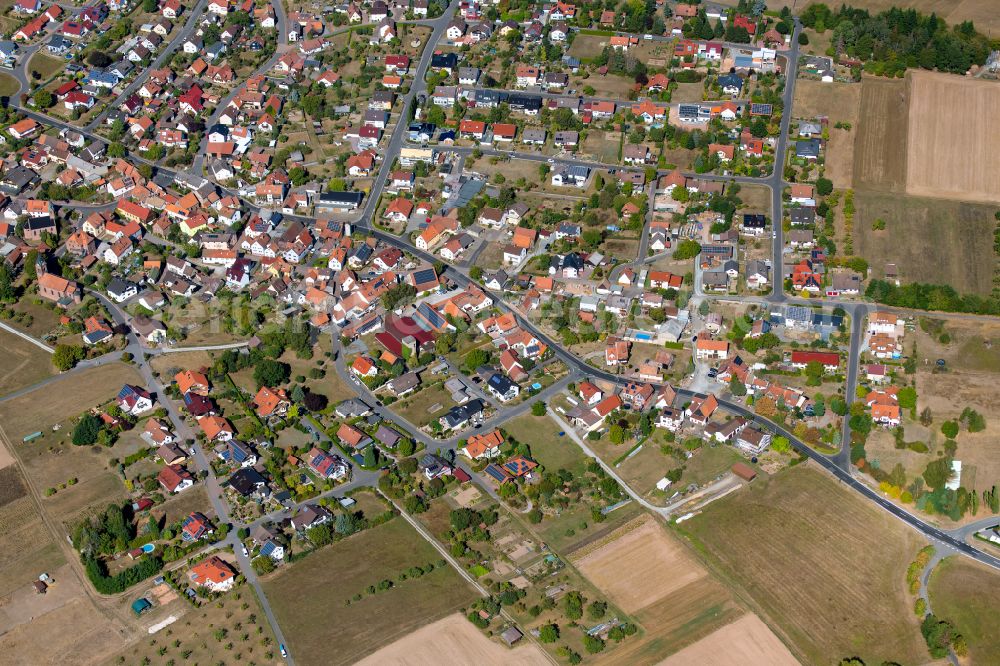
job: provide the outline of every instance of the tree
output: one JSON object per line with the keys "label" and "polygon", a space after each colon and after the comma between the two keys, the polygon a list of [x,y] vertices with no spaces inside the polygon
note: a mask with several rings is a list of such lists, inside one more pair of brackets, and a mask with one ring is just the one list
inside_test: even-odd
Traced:
{"label": "tree", "polygon": [[922,475],[924,482],[931,488],[936,490],[945,486],[951,475],[951,460],[948,458],[939,458],[929,462]]}
{"label": "tree", "polygon": [[464,366],[470,373],[475,371],[479,367],[488,363],[489,359],[489,355],[488,352],[482,349],[474,349],[467,353],[464,362]]}
{"label": "tree", "polygon": [[84,445],[90,445],[96,442],[100,431],[102,427],[102,423],[99,418],[88,412],[81,417],[74,429],[72,435],[72,443],[79,446]]}
{"label": "tree", "polygon": [[274,387],[283,384],[288,380],[290,373],[290,365],[271,359],[266,358],[259,361],[254,368],[253,378],[259,387],[265,386]]}
{"label": "tree", "polygon": [[804,368],[804,374],[807,379],[806,385],[810,386],[818,386],[822,383],[822,379],[824,372],[824,367],[819,361],[809,361]]}
{"label": "tree", "polygon": [[52,355],[52,363],[59,371],[65,371],[73,368],[78,362],[84,358],[85,353],[82,347],[74,345],[58,344]]}
{"label": "tree", "polygon": [[604,641],[598,637],[587,634],[583,637],[584,646],[588,653],[596,654],[602,652],[605,647]]}
{"label": "tree", "polygon": [[564,612],[567,618],[571,620],[579,620],[583,615],[583,610],[584,600],[582,594],[577,591],[571,591],[565,596],[564,605]]}
{"label": "tree", "polygon": [[673,258],[676,260],[686,260],[696,257],[701,251],[701,245],[696,241],[689,239],[685,239],[680,242],[673,254]]}
{"label": "tree", "polygon": [[539,630],[539,641],[543,643],[555,643],[559,638],[560,632],[557,624],[551,623],[542,626]]}
{"label": "tree", "polygon": [[620,424],[613,424],[609,429],[609,440],[614,444],[619,445],[625,442],[625,430]]}
{"label": "tree", "polygon": [[272,559],[266,556],[259,556],[254,558],[251,563],[255,571],[259,575],[265,575],[274,571],[275,565]]}
{"label": "tree", "polygon": [[588,616],[594,620],[599,620],[605,616],[607,609],[607,603],[603,601],[595,601],[588,606]]}
{"label": "tree", "polygon": [[833,185],[832,181],[823,177],[819,177],[816,182],[816,190],[818,195],[826,196],[832,193],[833,189]]}
{"label": "tree", "polygon": [[55,97],[51,92],[43,88],[41,88],[34,93],[33,100],[36,108],[43,109],[47,109],[51,107],[55,104]]}
{"label": "tree", "polygon": [[544,416],[547,412],[547,407],[545,401],[539,400],[532,404],[531,411],[534,416]]}
{"label": "tree", "polygon": [[364,456],[364,467],[373,468],[377,466],[378,462],[378,457],[374,445],[370,445],[365,449]]}
{"label": "tree", "polygon": [[469,273],[470,278],[475,281],[481,281],[483,274],[483,269],[478,265],[470,268]]}
{"label": "tree", "polygon": [[921,412],[919,418],[920,423],[926,427],[932,424],[933,420],[932,413],[930,407],[925,407]]}
{"label": "tree", "polygon": [[745,384],[735,377],[733,377],[730,382],[729,385],[731,393],[735,396],[744,396],[747,392]]}
{"label": "tree", "polygon": [[402,438],[397,443],[396,451],[403,456],[409,456],[413,454],[415,450],[415,444],[410,438]]}
{"label": "tree", "polygon": [[959,426],[957,422],[949,420],[942,423],[941,428],[941,432],[949,439],[954,439],[957,435],[959,431]]}
{"label": "tree", "polygon": [[912,409],[916,407],[917,399],[917,393],[915,388],[910,386],[901,388],[898,392],[897,397],[899,407],[906,409]]}

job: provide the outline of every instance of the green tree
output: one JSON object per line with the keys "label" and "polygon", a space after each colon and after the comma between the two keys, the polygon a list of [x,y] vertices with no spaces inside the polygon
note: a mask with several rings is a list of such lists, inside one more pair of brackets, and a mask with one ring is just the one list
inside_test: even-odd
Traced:
{"label": "green tree", "polygon": [[942,423],[941,428],[941,432],[949,439],[954,439],[958,434],[959,430],[959,426],[957,422],[949,420]]}
{"label": "green tree", "polygon": [[604,617],[607,611],[607,603],[603,601],[595,601],[588,606],[588,616],[593,620],[599,620]]}
{"label": "green tree", "polygon": [[898,392],[897,397],[899,407],[906,409],[912,409],[916,407],[917,401],[917,393],[915,388],[910,386],[901,388]]}
{"label": "green tree", "polygon": [[685,239],[679,243],[673,254],[673,258],[676,260],[685,260],[695,258],[701,251],[701,245],[696,241],[689,239]]}
{"label": "green tree", "polygon": [[288,364],[271,359],[266,358],[259,361],[254,368],[253,376],[258,388],[264,386],[275,387],[286,382],[290,375],[290,367]]}
{"label": "green tree", "polygon": [[733,377],[730,382],[729,385],[731,393],[735,396],[742,396],[746,395],[747,391],[745,384],[737,378]]}
{"label": "green tree", "polygon": [[72,435],[72,443],[75,445],[89,445],[94,444],[97,440],[103,424],[99,418],[88,412],[82,416],[75,426]]}
{"label": "green tree", "polygon": [[609,440],[614,444],[619,445],[625,442],[625,429],[620,425],[616,423],[609,428]]}
{"label": "green tree", "polygon": [[823,177],[819,177],[816,182],[816,193],[822,196],[827,196],[833,192],[833,185],[832,181]]}
{"label": "green tree", "polygon": [[84,358],[85,353],[82,347],[74,345],[58,344],[52,355],[52,363],[59,371],[65,371],[73,368],[78,362]]}
{"label": "green tree", "polygon": [[33,100],[36,107],[43,110],[52,107],[55,103],[55,98],[51,91],[41,88],[33,94]]}
{"label": "green tree", "polygon": [[539,400],[532,404],[531,411],[534,416],[544,416],[547,412],[547,407],[545,401]]}
{"label": "green tree", "polygon": [[543,643],[555,643],[559,638],[560,634],[558,625],[551,623],[539,627],[539,641]]}

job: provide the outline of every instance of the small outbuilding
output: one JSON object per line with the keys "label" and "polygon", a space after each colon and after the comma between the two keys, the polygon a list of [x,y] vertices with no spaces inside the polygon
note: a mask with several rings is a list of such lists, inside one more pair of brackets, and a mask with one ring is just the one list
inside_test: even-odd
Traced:
{"label": "small outbuilding", "polygon": [[754,469],[742,462],[737,462],[732,466],[731,471],[737,476],[745,481],[750,482],[754,480],[756,476],[756,472]]}

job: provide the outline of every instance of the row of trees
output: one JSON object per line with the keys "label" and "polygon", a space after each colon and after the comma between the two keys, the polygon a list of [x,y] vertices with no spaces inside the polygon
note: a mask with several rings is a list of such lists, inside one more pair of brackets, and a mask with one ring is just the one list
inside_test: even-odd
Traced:
{"label": "row of trees", "polygon": [[803,24],[820,32],[833,29],[832,43],[836,51],[868,62],[866,68],[875,73],[898,76],[909,66],[963,74],[974,64],[983,65],[991,50],[990,39],[976,31],[972,21],[966,21],[952,28],[934,14],[928,16],[914,10],[894,8],[873,15],[869,11],[843,5],[835,12],[824,4],[812,4],[800,15]]}

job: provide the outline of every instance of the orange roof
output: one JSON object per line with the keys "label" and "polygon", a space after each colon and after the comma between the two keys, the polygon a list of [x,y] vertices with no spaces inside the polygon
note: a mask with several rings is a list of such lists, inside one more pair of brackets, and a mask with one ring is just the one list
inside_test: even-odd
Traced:
{"label": "orange roof", "polygon": [[209,440],[215,439],[220,433],[225,432],[233,433],[233,428],[226,419],[219,416],[212,415],[201,418],[198,422],[204,433]]}
{"label": "orange roof", "polygon": [[705,338],[698,338],[695,346],[699,349],[714,351],[728,351],[729,347],[729,342],[725,340],[717,340]]}
{"label": "orange roof", "polygon": [[264,417],[269,416],[280,406],[282,402],[287,402],[287,397],[286,392],[282,389],[273,389],[265,386],[260,388],[253,401],[256,406],[257,415]]}
{"label": "orange roof", "polygon": [[199,584],[204,585],[210,583],[218,585],[235,578],[236,572],[229,564],[217,556],[212,556],[194,566],[191,570],[193,579]]}
{"label": "orange roof", "polygon": [[481,435],[474,435],[468,438],[466,445],[466,450],[468,455],[473,458],[477,458],[490,449],[498,447],[504,443],[504,438],[498,429]]}
{"label": "orange roof", "polygon": [[537,230],[523,227],[518,227],[514,229],[513,238],[513,242],[514,246],[519,248],[530,249],[533,245],[537,236]]}
{"label": "orange roof", "polygon": [[358,356],[352,364],[352,368],[357,374],[366,375],[374,368],[374,364],[367,358],[363,356]]}
{"label": "orange roof", "polygon": [[183,394],[191,391],[201,394],[207,394],[210,385],[209,381],[205,375],[201,373],[189,370],[185,370],[175,375],[175,380],[178,386],[178,390]]}

